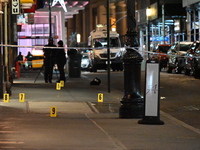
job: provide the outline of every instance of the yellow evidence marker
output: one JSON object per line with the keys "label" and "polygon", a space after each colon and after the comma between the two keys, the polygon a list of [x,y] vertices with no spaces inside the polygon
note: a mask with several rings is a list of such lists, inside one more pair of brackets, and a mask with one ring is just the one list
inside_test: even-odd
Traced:
{"label": "yellow evidence marker", "polygon": [[98,93],[98,102],[103,102],[103,93]]}
{"label": "yellow evidence marker", "polygon": [[50,117],[57,117],[57,108],[55,107],[51,107],[50,112]]}
{"label": "yellow evidence marker", "polygon": [[56,83],[56,90],[60,90],[61,88],[61,84],[60,83]]}
{"label": "yellow evidence marker", "polygon": [[9,94],[5,93],[7,94],[4,94],[4,102],[9,102]]}
{"label": "yellow evidence marker", "polygon": [[60,82],[60,86],[63,87],[64,87],[64,81],[62,79]]}
{"label": "yellow evidence marker", "polygon": [[24,102],[25,100],[25,94],[23,93],[19,93],[19,102]]}

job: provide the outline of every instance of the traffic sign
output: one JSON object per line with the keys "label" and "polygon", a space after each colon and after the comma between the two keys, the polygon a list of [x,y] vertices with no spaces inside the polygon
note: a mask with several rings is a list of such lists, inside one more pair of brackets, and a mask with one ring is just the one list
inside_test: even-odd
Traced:
{"label": "traffic sign", "polygon": [[20,12],[20,5],[19,0],[12,0],[12,14],[19,14]]}

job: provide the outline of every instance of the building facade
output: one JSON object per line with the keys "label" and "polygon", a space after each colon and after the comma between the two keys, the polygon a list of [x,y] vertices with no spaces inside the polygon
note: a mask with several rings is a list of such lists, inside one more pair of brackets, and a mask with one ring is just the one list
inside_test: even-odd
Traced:
{"label": "building facade", "polygon": [[[89,4],[80,13],[76,15],[75,14],[73,18],[67,20],[66,24],[68,33],[67,32],[68,41],[68,45],[70,45],[69,37],[74,33],[79,33],[81,36],[81,41],[83,45],[87,45],[87,39],[89,36],[91,31],[96,29],[96,25],[101,24],[106,25],[107,23],[107,16],[106,12],[107,8],[107,0],[100,0],[102,1],[94,0],[90,0]],[[121,35],[125,35],[126,33],[127,28],[126,13],[126,2],[123,0],[110,0],[110,6],[109,4],[110,10],[110,20],[111,28],[115,28],[116,31]]]}
{"label": "building facade", "polygon": [[199,38],[200,36],[200,31],[199,33],[200,25],[200,1],[198,0],[193,0],[187,1],[189,0],[183,0],[183,6],[186,10],[187,14],[187,37],[189,41],[193,41],[200,40]]}
{"label": "building facade", "polygon": [[[172,44],[179,41],[192,41],[199,40],[199,20],[200,16],[199,9],[199,0],[192,0],[188,2],[187,0],[141,0],[135,0],[135,10],[136,8],[135,16],[137,23],[137,28],[138,36],[140,43],[141,49],[146,50],[154,50],[157,44]],[[97,24],[107,24],[106,19],[106,12],[107,6],[106,4],[107,0],[98,1],[96,0],[90,0],[90,2],[80,14],[74,15],[74,18],[68,19],[66,23],[68,32],[67,37],[76,32],[81,34],[81,40],[83,43],[87,43],[87,38],[91,31],[95,29]],[[114,27],[119,34],[123,37],[126,33],[127,27],[127,20],[126,15],[127,11],[126,4],[127,6],[126,0],[110,0],[110,20],[111,26],[115,21]],[[147,10],[151,11],[148,17],[147,15]],[[124,41],[122,37],[122,44]]]}

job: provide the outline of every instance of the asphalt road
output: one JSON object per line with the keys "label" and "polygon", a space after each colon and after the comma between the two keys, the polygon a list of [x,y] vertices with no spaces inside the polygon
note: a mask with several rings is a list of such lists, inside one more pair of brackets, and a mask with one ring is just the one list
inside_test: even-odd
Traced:
{"label": "asphalt road", "polygon": [[[199,101],[200,93],[200,81],[199,79],[195,79],[191,76],[187,76],[183,74],[171,74],[167,73],[163,70],[160,74],[160,109],[165,112],[182,121],[196,128],[200,129],[200,99]],[[123,72],[110,72],[110,83],[108,82],[108,78],[107,71],[99,71],[95,73],[85,72],[81,73],[83,75],[91,80],[96,77],[100,78],[103,85],[104,84],[108,89],[108,85],[110,85],[111,92],[112,94],[112,88],[122,91],[124,91],[124,76]],[[141,94],[144,95],[145,76],[145,72],[141,72]]]}

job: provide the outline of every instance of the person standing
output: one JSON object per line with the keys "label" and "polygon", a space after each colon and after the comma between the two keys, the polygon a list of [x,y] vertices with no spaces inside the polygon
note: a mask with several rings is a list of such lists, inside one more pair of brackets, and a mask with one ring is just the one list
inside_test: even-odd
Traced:
{"label": "person standing", "polygon": [[63,42],[61,39],[59,42],[58,40],[58,47],[62,47],[64,48],[60,48],[55,51],[55,65],[56,63],[59,71],[60,77],[60,79],[56,82],[60,82],[61,80],[65,82],[66,78],[65,77],[64,67],[66,63],[66,55]]}
{"label": "person standing", "polygon": [[20,51],[19,54],[16,59],[16,61],[23,61],[23,57]]}
{"label": "person standing", "polygon": [[28,61],[32,61],[32,59],[33,55],[29,52],[31,51],[29,51],[26,57]]}
{"label": "person standing", "polygon": [[55,49],[49,48],[44,48],[47,47],[56,47],[58,46],[54,45],[53,40],[53,38],[49,38],[48,43],[48,44],[44,46],[43,50],[44,54],[44,77],[45,83],[52,83],[53,65],[54,66]]}
{"label": "person standing", "polygon": [[28,68],[32,68],[32,57],[33,57],[31,53],[29,52],[31,51],[29,51],[26,57],[28,64]]}

